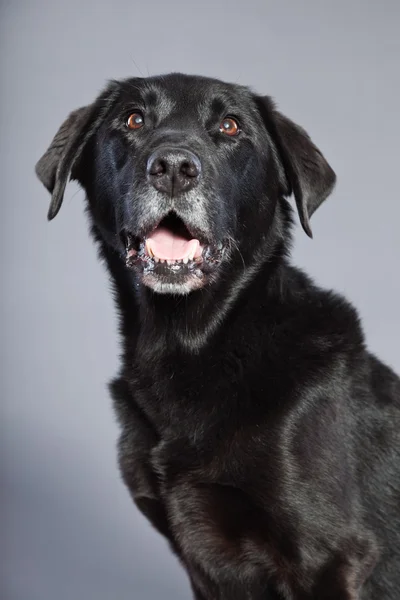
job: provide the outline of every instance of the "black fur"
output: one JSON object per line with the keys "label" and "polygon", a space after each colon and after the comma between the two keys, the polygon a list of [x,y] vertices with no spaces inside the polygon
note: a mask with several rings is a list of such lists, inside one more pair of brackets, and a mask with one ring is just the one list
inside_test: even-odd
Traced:
{"label": "black fur", "polygon": [[[260,98],[244,87],[204,78],[173,74],[168,76],[112,82],[93,104],[72,113],[37,166],[37,173],[53,196],[48,218],[57,215],[69,175],[78,180],[86,191],[92,231],[111,276],[120,317],[123,351],[120,375],[110,386],[122,431],[119,446],[120,470],[137,506],[170,543],[186,568],[197,600],[264,600],[271,599],[400,600],[400,383],[398,377],[367,350],[356,310],[338,294],[319,289],[306,275],[288,263],[292,214],[287,199],[293,192],[303,229],[311,236],[309,217],[333,189],[335,174],[304,131],[278,112],[269,98]],[[146,262],[126,259],[126,233],[141,241],[170,211],[210,250],[201,270],[177,277],[152,270]],[[167,194],[153,190],[146,168],[151,153],[167,148],[194,153],[201,164],[201,176],[191,192]],[[241,134],[229,138],[218,126],[227,115],[238,119]],[[130,113],[142,112],[146,124],[139,130],[129,130],[125,124]]]}

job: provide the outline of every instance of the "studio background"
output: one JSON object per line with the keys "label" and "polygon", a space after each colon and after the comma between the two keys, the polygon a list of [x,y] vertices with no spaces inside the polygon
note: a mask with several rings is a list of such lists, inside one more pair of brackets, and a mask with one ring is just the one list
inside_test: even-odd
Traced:
{"label": "studio background", "polygon": [[338,174],[337,190],[312,218],[313,242],[297,227],[294,260],[325,286],[340,290],[359,307],[370,348],[400,373],[400,275],[400,199],[398,191],[400,122],[400,3],[396,0],[307,0],[183,2],[175,0],[146,2],[86,0],[3,0],[0,5],[0,55],[1,77],[0,135],[1,245],[1,385],[2,551],[4,600],[187,600],[190,596],[186,577],[161,536],[155,533],[133,505],[117,471],[115,445],[118,433],[106,385],[118,369],[117,321],[107,278],[88,234],[82,192],[70,183],[60,215],[50,224],[45,220],[50,197],[34,175],[34,166],[69,111],[92,101],[108,79],[176,71],[208,75],[247,85],[275,97],[281,110],[308,131]]}

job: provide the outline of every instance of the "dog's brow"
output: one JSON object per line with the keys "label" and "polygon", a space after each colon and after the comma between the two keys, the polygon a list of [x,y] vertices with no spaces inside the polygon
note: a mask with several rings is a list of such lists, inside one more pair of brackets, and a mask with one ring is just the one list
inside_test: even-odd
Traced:
{"label": "dog's brow", "polygon": [[204,97],[198,105],[198,110],[201,117],[206,116],[207,120],[212,120],[218,117],[222,117],[229,113],[237,114],[240,110],[237,97],[229,92],[222,91],[219,93],[214,95],[212,98]]}
{"label": "dog's brow", "polygon": [[214,115],[214,114],[219,115],[223,113],[225,109],[225,105],[224,101],[220,98],[214,98],[211,103],[210,110],[211,110],[211,114]]}
{"label": "dog's brow", "polygon": [[160,120],[167,118],[171,113],[177,106],[176,101],[172,99],[166,91],[155,85],[148,85],[144,92],[144,98],[146,106],[155,110]]}
{"label": "dog's brow", "polygon": [[225,103],[223,99],[219,96],[215,96],[211,99],[207,96],[203,96],[197,104],[197,111],[199,116],[201,120],[209,121],[224,113],[225,109]]}

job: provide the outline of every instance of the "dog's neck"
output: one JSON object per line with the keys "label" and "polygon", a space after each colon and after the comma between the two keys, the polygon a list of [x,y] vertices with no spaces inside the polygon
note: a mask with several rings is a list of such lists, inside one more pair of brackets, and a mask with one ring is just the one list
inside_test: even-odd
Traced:
{"label": "dog's neck", "polygon": [[[230,316],[238,302],[246,301],[246,297],[256,297],[260,293],[266,296],[268,290],[276,287],[276,281],[279,277],[280,267],[284,264],[290,237],[287,229],[284,236],[280,231],[273,230],[266,238],[252,262],[244,263],[242,255],[235,256],[221,280],[208,288],[180,296],[158,294],[138,283],[133,272],[127,269],[122,259],[102,243],[102,252],[105,258],[115,286],[115,295],[121,318],[121,330],[126,351],[130,353],[140,346],[140,354],[152,357],[170,352],[178,352],[197,354],[205,347],[222,322]],[[261,292],[254,290],[259,284]]]}
{"label": "dog's neck", "polygon": [[143,332],[146,337],[153,331],[164,332],[164,339],[167,345],[171,346],[175,344],[184,351],[197,354],[206,345],[218,328],[231,314],[235,310],[235,306],[252,294],[258,280],[264,287],[275,274],[281,262],[282,250],[277,243],[269,260],[254,260],[251,264],[244,266],[240,259],[235,263],[231,265],[230,275],[213,287],[181,297],[167,296],[163,297],[148,291],[141,297],[141,318],[145,328]]}

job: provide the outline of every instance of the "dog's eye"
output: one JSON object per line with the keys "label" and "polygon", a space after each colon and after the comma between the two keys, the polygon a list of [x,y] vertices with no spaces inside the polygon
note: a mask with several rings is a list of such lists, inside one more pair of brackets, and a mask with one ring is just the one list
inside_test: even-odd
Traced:
{"label": "dog's eye", "polygon": [[144,118],[142,113],[138,112],[133,112],[129,117],[126,124],[129,129],[140,129],[144,124]]}
{"label": "dog's eye", "polygon": [[230,117],[226,117],[221,123],[219,128],[221,132],[229,136],[235,136],[239,134],[240,132],[239,124],[238,123],[234,118]]}

